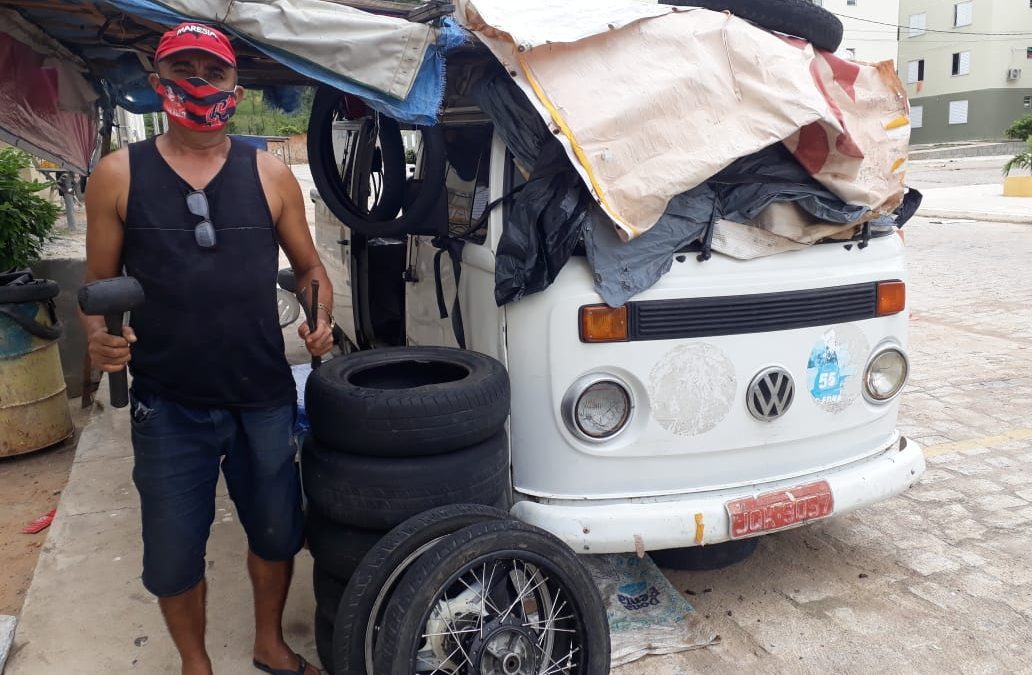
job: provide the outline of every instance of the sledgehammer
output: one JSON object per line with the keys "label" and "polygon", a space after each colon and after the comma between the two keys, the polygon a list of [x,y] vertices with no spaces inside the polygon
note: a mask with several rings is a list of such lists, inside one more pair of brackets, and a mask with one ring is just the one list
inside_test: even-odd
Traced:
{"label": "sledgehammer", "polygon": [[[83,313],[92,316],[104,316],[108,333],[119,338],[122,334],[124,314],[144,302],[144,291],[138,281],[132,277],[116,277],[86,284],[81,287],[78,294],[78,303]],[[127,372],[124,370],[109,374],[110,394],[110,403],[113,408],[125,408],[128,404],[128,387]]]}

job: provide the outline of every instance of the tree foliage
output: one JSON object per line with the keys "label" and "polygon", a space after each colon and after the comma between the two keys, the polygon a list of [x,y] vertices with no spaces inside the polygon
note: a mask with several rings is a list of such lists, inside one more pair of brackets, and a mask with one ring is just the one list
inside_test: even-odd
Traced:
{"label": "tree foliage", "polygon": [[287,136],[306,133],[314,95],[314,88],[306,88],[302,94],[300,107],[295,112],[288,114],[274,108],[267,103],[260,91],[248,91],[238,106],[235,114],[229,123],[229,133],[263,136],[283,135]]}
{"label": "tree foliage", "polygon": [[1032,115],[1021,118],[1017,120],[1008,127],[1005,132],[1006,137],[1011,139],[1024,141],[1032,137]]}
{"label": "tree foliage", "polygon": [[60,211],[59,207],[36,194],[47,187],[51,184],[22,180],[20,171],[32,165],[28,154],[13,148],[2,148],[0,152],[0,270],[25,267],[38,260]]}

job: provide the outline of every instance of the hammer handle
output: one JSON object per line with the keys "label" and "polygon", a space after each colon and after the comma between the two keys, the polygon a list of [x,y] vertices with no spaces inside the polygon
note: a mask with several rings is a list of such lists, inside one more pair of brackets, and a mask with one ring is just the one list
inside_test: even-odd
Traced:
{"label": "hammer handle", "polygon": [[[110,396],[110,404],[114,409],[123,408],[127,406],[129,402],[128,393],[128,381],[126,368],[123,370],[109,374]],[[122,337],[123,318],[123,314],[114,314],[104,315],[108,333],[113,336]]]}

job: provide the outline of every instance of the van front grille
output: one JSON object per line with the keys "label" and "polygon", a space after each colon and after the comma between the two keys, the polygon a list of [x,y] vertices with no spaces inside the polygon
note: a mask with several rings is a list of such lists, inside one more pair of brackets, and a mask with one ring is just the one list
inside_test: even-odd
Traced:
{"label": "van front grille", "polygon": [[877,283],[867,283],[810,290],[763,294],[637,302],[629,303],[630,339],[638,341],[706,337],[779,331],[870,319],[877,316]]}

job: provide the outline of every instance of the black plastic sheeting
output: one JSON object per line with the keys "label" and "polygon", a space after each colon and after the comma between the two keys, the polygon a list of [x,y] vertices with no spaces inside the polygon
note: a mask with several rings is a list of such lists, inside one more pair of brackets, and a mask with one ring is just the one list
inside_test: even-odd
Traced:
{"label": "black plastic sheeting", "polygon": [[[473,92],[479,105],[494,123],[497,132],[520,164],[532,168],[526,187],[514,198],[499,244],[496,260],[496,302],[500,306],[547,289],[583,239],[598,294],[611,306],[619,306],[657,282],[671,268],[674,254],[694,244],[702,245],[701,261],[709,257],[708,247],[715,221],[722,219],[748,223],[774,202],[793,202],[820,223],[856,224],[869,214],[867,207],[848,205],[812,178],[781,143],[740,159],[703,184],[673,198],[659,221],[644,234],[626,243],[619,238],[614,223],[597,204],[571,164],[565,152],[523,94],[504,72],[483,81]],[[921,195],[913,191],[894,223],[900,228],[915,212]],[[878,224],[892,222],[883,218]]]}
{"label": "black plastic sheeting", "polygon": [[503,72],[478,84],[474,94],[483,110],[492,118],[496,130],[519,164],[531,170],[525,186],[513,197],[506,225],[499,241],[495,265],[495,299],[499,306],[514,302],[527,295],[543,291],[552,283],[579,243],[586,221],[593,217],[594,200],[569,162],[561,145],[530,105],[525,96]]}

